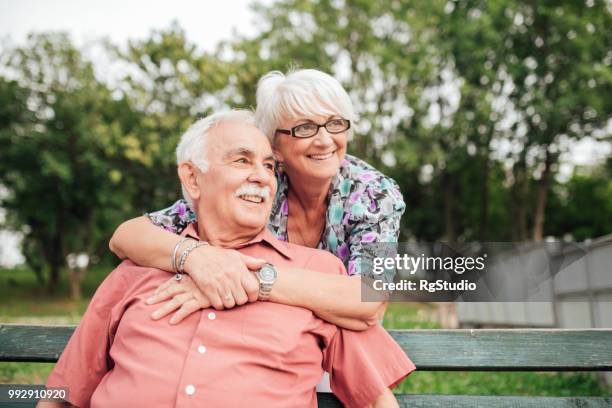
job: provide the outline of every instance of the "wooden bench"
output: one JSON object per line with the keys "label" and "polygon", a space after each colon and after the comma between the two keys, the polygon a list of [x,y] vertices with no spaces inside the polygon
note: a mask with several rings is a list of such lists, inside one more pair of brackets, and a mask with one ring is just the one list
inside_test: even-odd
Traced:
{"label": "wooden bench", "polygon": [[[396,330],[390,332],[421,371],[612,371],[612,329],[512,329],[494,330],[481,329],[477,330]],[[74,329],[67,326],[33,326],[4,324],[0,326],[0,361],[11,362],[56,362]],[[498,396],[436,395],[397,395],[401,407],[591,407],[612,407],[612,397],[544,397]],[[319,394],[319,407],[342,407],[332,394]],[[3,403],[2,407],[26,407],[34,404]]]}

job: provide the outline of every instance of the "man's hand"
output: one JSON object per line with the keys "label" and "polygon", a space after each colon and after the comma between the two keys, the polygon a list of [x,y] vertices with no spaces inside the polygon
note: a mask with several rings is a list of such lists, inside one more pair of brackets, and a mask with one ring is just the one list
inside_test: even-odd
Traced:
{"label": "man's hand", "polygon": [[147,299],[147,304],[155,304],[170,299],[170,300],[154,311],[151,317],[155,320],[158,320],[173,312],[175,312],[170,320],[170,324],[174,324],[178,323],[191,314],[198,310],[210,307],[210,303],[193,281],[187,274],[179,282],[173,277],[163,284],[158,288],[155,295]]}

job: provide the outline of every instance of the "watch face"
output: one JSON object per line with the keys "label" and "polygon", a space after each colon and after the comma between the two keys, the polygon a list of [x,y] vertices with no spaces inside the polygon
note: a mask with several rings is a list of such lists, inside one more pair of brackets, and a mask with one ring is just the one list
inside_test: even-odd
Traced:
{"label": "watch face", "polygon": [[262,280],[266,283],[272,283],[275,281],[276,277],[276,272],[274,268],[269,265],[265,265],[260,269],[259,274]]}

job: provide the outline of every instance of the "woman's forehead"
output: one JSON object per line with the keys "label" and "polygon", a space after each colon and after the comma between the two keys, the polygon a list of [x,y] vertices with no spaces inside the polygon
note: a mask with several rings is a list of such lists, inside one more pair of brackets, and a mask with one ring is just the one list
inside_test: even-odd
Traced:
{"label": "woman's forehead", "polygon": [[291,124],[299,122],[307,121],[311,121],[317,123],[324,123],[329,120],[333,118],[341,116],[339,112],[333,111],[319,111],[321,112],[303,113],[299,113],[286,117],[282,122],[282,124]]}

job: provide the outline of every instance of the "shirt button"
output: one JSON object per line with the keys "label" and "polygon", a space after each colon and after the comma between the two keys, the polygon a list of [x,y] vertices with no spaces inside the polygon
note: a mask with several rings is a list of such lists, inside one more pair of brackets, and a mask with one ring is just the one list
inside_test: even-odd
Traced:
{"label": "shirt button", "polygon": [[208,315],[209,320],[214,320],[216,318],[216,314],[214,312],[210,312]]}
{"label": "shirt button", "polygon": [[197,349],[200,354],[204,354],[206,351],[206,347],[203,345],[199,345]]}
{"label": "shirt button", "polygon": [[195,387],[192,385],[190,384],[186,386],[185,391],[187,395],[193,395],[195,392]]}

